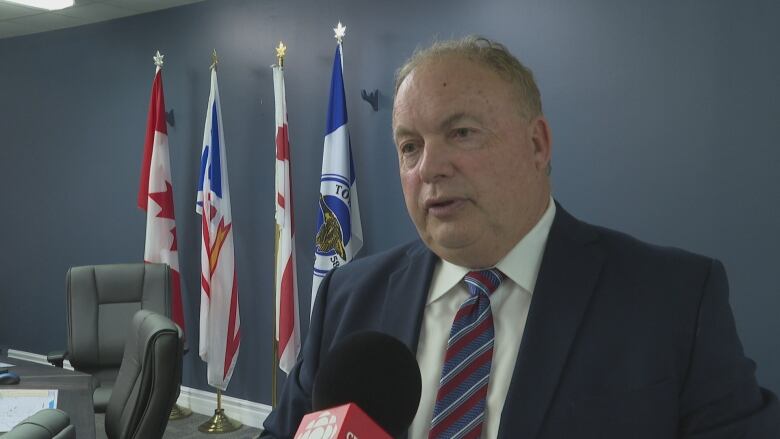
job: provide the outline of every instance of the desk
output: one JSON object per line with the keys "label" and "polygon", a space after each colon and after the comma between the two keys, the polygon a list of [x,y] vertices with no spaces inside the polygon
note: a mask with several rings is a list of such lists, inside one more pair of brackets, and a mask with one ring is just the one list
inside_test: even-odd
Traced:
{"label": "desk", "polygon": [[21,379],[20,384],[0,387],[4,389],[58,389],[57,408],[67,412],[76,431],[78,439],[92,439],[96,438],[92,393],[92,382],[91,375],[83,373],[8,357],[0,355],[0,362],[11,364],[15,365],[8,369],[19,375]]}

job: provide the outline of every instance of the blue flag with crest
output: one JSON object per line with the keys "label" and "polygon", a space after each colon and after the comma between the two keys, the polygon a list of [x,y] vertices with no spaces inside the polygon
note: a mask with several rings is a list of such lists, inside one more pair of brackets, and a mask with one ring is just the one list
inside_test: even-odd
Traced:
{"label": "blue flag with crest", "polygon": [[342,48],[340,43],[336,49],[334,58],[324,144],[317,222],[315,240],[315,258],[312,287],[311,304],[313,309],[318,288],[323,277],[331,270],[352,260],[362,246],[363,240],[355,172],[348,129],[348,121],[342,67],[343,67]]}

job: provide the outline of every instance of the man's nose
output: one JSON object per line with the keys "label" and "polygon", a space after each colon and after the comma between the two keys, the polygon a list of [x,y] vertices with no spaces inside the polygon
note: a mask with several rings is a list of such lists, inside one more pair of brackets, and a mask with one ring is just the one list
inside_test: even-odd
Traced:
{"label": "man's nose", "polygon": [[437,140],[426,142],[418,169],[422,181],[428,183],[434,182],[452,175],[454,169],[452,160],[454,151],[451,150],[445,142]]}

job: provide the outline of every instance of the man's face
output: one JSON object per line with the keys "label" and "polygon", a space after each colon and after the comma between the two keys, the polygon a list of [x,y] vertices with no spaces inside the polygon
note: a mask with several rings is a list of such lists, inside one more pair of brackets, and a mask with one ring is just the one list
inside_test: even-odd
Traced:
{"label": "man's face", "polygon": [[546,171],[551,153],[549,128],[543,117],[528,118],[523,113],[519,98],[510,83],[493,71],[464,57],[453,55],[426,61],[417,67],[405,78],[396,95],[393,112],[393,131],[399,160],[400,176],[407,208],[422,240],[440,257],[450,262],[472,268],[482,268],[494,265],[534,226],[547,207],[550,190]]}

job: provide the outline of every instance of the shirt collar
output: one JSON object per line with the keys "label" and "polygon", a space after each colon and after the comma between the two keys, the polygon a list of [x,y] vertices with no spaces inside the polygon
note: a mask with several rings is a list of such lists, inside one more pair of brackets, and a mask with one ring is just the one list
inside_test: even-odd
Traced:
{"label": "shirt collar", "polygon": [[[535,286],[541,263],[544,250],[556,211],[555,201],[550,197],[547,209],[537,223],[496,265],[506,276],[525,290],[532,294]],[[471,269],[456,265],[440,259],[434,270],[432,288],[428,298],[428,305],[455,287]]]}

